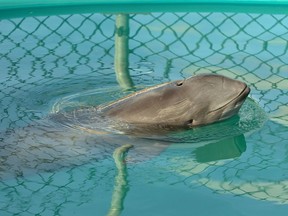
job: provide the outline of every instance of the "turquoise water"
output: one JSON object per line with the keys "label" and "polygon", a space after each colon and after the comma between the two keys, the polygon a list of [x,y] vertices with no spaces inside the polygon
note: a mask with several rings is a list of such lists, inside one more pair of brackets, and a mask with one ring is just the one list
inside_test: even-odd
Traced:
{"label": "turquoise water", "polygon": [[[0,215],[107,215],[113,201],[112,195],[117,190],[117,171],[112,154],[117,147],[127,143],[135,145],[126,155],[126,184],[122,199],[123,204],[122,215],[286,215],[288,195],[287,171],[288,134],[287,111],[288,93],[288,78],[286,62],[288,32],[284,24],[288,18],[283,15],[201,13],[155,14],[130,15],[129,72],[135,88],[128,89],[118,84],[115,73],[114,52],[114,24],[115,16],[98,14],[23,18],[0,21],[0,62],[1,66],[0,89],[0,136],[1,150]],[[110,134],[95,134],[51,122],[47,117],[56,111],[100,104],[119,98],[138,89],[171,80],[179,79],[204,72],[211,72],[221,74],[244,81],[251,87],[250,99],[246,101],[237,118],[213,125],[159,137],[136,138],[111,132]]]}

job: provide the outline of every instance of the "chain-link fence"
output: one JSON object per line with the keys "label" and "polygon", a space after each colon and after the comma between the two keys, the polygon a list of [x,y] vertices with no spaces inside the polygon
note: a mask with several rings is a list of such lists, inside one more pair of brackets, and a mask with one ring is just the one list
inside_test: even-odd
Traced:
{"label": "chain-link fence", "polygon": [[[129,14],[129,21],[129,60],[129,72],[135,85],[148,85],[181,78],[204,72],[211,72],[221,74],[244,81],[252,87],[252,96],[273,118],[277,123],[270,121],[264,131],[246,140],[249,144],[246,156],[232,162],[198,163],[194,160],[181,167],[177,166],[188,158],[166,157],[162,156],[177,174],[173,181],[167,177],[166,181],[173,184],[178,181],[190,187],[191,182],[197,182],[220,192],[228,191],[237,195],[246,195],[254,198],[285,203],[288,196],[286,179],[287,157],[281,153],[287,153],[287,136],[288,68],[287,64],[288,48],[288,16],[284,15],[221,13],[154,13],[150,14]],[[1,131],[21,125],[25,125],[41,115],[40,110],[47,109],[48,99],[56,95],[64,95],[93,88],[100,85],[116,84],[114,72],[115,40],[115,15],[105,14],[79,14],[74,15],[39,17],[32,17],[0,20],[0,90],[0,115]],[[50,213],[56,215],[73,205],[81,205],[89,200],[93,195],[93,188],[102,184],[92,179],[97,175],[111,179],[114,173],[112,168],[108,171],[99,165],[96,175],[93,167],[89,167],[90,175],[85,179],[79,177],[82,167],[75,172],[72,168],[65,173],[40,175],[29,181],[16,180],[7,183],[3,182],[1,187],[5,193],[5,202],[1,202],[1,209],[12,214],[24,213],[31,214]],[[33,198],[29,198],[26,204],[20,200],[25,200],[34,194],[45,197],[49,201],[41,205]],[[250,176],[250,171],[261,175],[260,180]],[[66,194],[80,197],[78,203]],[[270,173],[279,174],[279,178],[269,178]],[[33,208],[33,203],[38,203],[38,209]],[[76,84],[82,81],[86,83],[85,86]],[[27,103],[27,98],[33,101]],[[192,163],[196,167],[189,167]],[[153,160],[154,166],[158,163]],[[72,85],[73,89],[66,87]],[[62,175],[61,179],[56,175]]]}
{"label": "chain-link fence", "polygon": [[[136,84],[146,84],[152,81],[151,77],[161,82],[202,72],[213,72],[223,74],[243,80],[251,85],[254,93],[262,91],[258,96],[262,104],[269,112],[284,109],[285,103],[284,99],[287,87],[287,66],[286,62],[287,50],[287,25],[288,19],[286,15],[234,14],[206,13],[154,13],[152,14],[140,14],[130,15],[129,57],[130,65],[130,72]],[[1,86],[7,87],[1,90],[1,102],[14,100],[9,95],[18,89],[24,91],[29,88],[42,85],[46,83],[76,75],[95,76],[113,73],[115,15],[86,14],[79,15],[40,17],[20,18],[1,21],[0,49],[1,53],[0,59],[1,67]],[[273,94],[277,91],[273,97],[267,98],[267,95]],[[8,104],[1,104],[6,110]],[[277,105],[274,101],[277,96]]]}

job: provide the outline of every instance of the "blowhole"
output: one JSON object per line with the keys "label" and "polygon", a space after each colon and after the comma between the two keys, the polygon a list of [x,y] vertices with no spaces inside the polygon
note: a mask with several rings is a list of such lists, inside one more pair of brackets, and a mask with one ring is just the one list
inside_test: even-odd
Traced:
{"label": "blowhole", "polygon": [[182,81],[180,81],[176,83],[176,86],[182,86],[184,82]]}

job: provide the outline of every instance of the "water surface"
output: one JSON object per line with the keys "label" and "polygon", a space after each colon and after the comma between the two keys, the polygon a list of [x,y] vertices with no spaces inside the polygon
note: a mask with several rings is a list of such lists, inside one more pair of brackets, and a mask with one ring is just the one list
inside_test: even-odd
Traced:
{"label": "water surface", "polygon": [[[130,15],[129,70],[135,88],[127,90],[120,87],[116,80],[114,60],[114,24],[115,16],[98,14],[23,18],[0,21],[0,53],[1,74],[0,81],[0,130],[1,154],[0,215],[104,215],[108,213],[112,200],[117,172],[112,155],[115,148],[128,143],[136,146],[127,153],[127,188],[122,215],[189,215],[193,214],[204,215],[286,215],[288,208],[287,171],[288,167],[287,154],[288,135],[287,110],[288,95],[287,54],[287,16],[279,15],[203,13],[151,14]],[[116,99],[138,89],[171,80],[180,79],[204,72],[211,72],[221,74],[244,81],[252,88],[250,98],[240,111],[240,119],[236,118],[217,124],[159,137],[138,138],[115,133],[107,135],[91,133],[49,121],[48,116],[60,110],[100,104]],[[37,145],[55,147],[46,151],[37,151]],[[14,151],[12,155],[5,155],[7,148]],[[5,166],[8,157],[10,166]]]}

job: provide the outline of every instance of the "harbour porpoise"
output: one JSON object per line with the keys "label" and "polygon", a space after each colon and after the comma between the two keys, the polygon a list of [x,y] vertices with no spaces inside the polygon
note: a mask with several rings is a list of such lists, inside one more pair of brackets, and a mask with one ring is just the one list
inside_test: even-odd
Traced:
{"label": "harbour porpoise", "polygon": [[[0,180],[15,176],[26,176],[33,172],[40,173],[83,164],[95,159],[107,158],[116,147],[129,143],[133,143],[133,150],[134,158],[150,158],[158,154],[169,145],[165,140],[157,139],[146,139],[149,135],[145,135],[145,131],[151,132],[151,128],[154,133],[158,134],[161,129],[166,127],[170,129],[192,127],[208,124],[226,119],[237,113],[250,91],[246,84],[223,76],[212,74],[204,74],[185,79],[162,84],[142,90],[110,103],[84,109],[80,108],[70,111],[55,113],[26,127],[13,129],[0,134],[0,160],[1,164],[0,175]],[[113,127],[114,122],[117,126],[115,129],[129,133],[129,125],[135,125],[142,134],[145,139],[140,139],[136,136],[126,136],[121,134],[115,134],[105,127]],[[224,132],[223,137],[227,136]],[[124,130],[121,126],[125,126]]]}
{"label": "harbour porpoise", "polygon": [[105,105],[100,105],[97,109],[100,114],[118,121],[139,126],[155,125],[171,127],[193,127],[212,123],[224,120],[236,114],[250,92],[250,88],[244,83],[221,75],[211,74],[202,74],[204,75],[193,76],[186,79],[174,81],[158,85],[136,92],[118,100]]}

